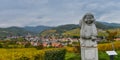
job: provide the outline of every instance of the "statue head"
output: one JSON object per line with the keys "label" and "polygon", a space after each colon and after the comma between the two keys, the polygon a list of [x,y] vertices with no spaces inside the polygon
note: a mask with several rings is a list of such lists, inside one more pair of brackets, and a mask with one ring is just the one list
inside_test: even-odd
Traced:
{"label": "statue head", "polygon": [[93,14],[89,13],[86,13],[83,17],[83,21],[88,25],[92,24],[92,22],[93,24],[95,20]]}

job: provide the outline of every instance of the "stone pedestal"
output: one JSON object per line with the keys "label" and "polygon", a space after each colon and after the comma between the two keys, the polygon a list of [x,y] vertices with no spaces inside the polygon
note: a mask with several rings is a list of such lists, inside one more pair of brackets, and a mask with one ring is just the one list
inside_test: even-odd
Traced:
{"label": "stone pedestal", "polygon": [[81,47],[81,59],[84,60],[98,60],[98,51],[97,47]]}
{"label": "stone pedestal", "polygon": [[84,60],[98,60],[98,53],[97,42],[96,41],[88,40],[81,39],[80,41],[81,43],[80,42],[81,46],[81,59]]}

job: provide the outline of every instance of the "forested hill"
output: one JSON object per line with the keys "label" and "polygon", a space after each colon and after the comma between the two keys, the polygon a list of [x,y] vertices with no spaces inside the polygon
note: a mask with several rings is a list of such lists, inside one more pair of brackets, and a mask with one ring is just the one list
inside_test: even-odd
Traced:
{"label": "forested hill", "polygon": [[120,24],[116,23],[112,23],[102,22],[96,22],[96,27],[100,29],[111,29],[116,28],[120,28]]}
{"label": "forested hill", "polygon": [[42,31],[48,29],[52,28],[51,27],[45,26],[38,26],[34,27],[28,26],[26,27],[12,27],[4,28],[0,28],[0,37],[13,36],[24,36],[28,34],[28,33],[32,35],[36,35],[40,33]]}
{"label": "forested hill", "polygon": [[36,34],[41,32],[47,29],[51,29],[53,27],[45,26],[40,25],[42,26],[37,26],[33,27],[29,26],[23,27],[24,30],[31,32],[36,33]]}
{"label": "forested hill", "polygon": [[[60,26],[55,27],[48,30],[45,30],[40,33],[40,35],[44,35],[44,36],[49,34],[56,34],[57,33],[57,34],[63,34],[67,32],[67,33],[69,32],[69,33],[75,33],[76,34],[79,33],[79,30],[80,30],[80,25],[79,24],[66,24],[66,25],[60,25]],[[96,24],[96,26],[98,29],[103,29],[103,30],[106,30],[106,29],[114,29],[114,28],[120,28],[120,24],[116,24],[116,23],[106,23],[106,22],[99,22],[98,21],[95,23]],[[70,32],[69,32],[70,31]],[[76,32],[77,31],[77,32]]]}
{"label": "forested hill", "polygon": [[[75,32],[77,28],[77,31],[79,27],[80,28],[79,24],[65,24],[67,25],[62,25],[54,27],[44,26],[37,26],[33,27],[29,26],[25,27],[12,27],[4,28],[0,28],[0,37],[3,36],[9,36],[16,35],[20,36],[23,35],[21,36],[26,35],[29,33],[32,34],[39,34],[40,33],[44,35],[44,34],[48,34],[51,33],[49,34],[55,33],[59,33],[60,34],[64,32],[71,31],[71,33],[73,29]],[[120,24],[112,23],[100,22],[96,22],[96,24],[97,28],[102,29],[107,29],[120,28]]]}
{"label": "forested hill", "polygon": [[52,28],[54,30],[59,31],[57,32],[62,32],[74,29],[79,28],[81,26],[74,24],[65,24],[67,25],[63,25]]}
{"label": "forested hill", "polygon": [[18,27],[11,27],[7,28],[0,28],[0,37],[13,36],[23,36],[28,34],[29,33],[33,33],[28,31],[27,31],[22,28]]}

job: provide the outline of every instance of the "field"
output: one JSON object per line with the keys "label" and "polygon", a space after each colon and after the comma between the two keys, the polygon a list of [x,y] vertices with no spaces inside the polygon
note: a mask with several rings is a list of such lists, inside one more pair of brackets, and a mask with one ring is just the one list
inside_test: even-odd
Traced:
{"label": "field", "polygon": [[[35,54],[39,54],[39,53],[42,53],[40,52],[41,50],[36,50],[35,48],[22,48],[22,49],[0,49],[0,60],[13,60],[16,59],[16,60],[27,60],[28,59],[29,60],[27,57],[29,57],[30,58],[30,60],[34,60],[35,57],[34,56],[35,56]],[[68,52],[66,53],[65,60],[80,60],[81,58],[80,58],[80,53],[73,53],[73,52]],[[105,52],[99,51],[99,60],[109,60],[109,56]],[[115,60],[120,60],[120,51],[117,51],[118,54],[117,56],[115,56]],[[22,56],[23,58],[21,58]],[[20,58],[21,58],[21,59]]]}
{"label": "field", "polygon": [[[44,58],[46,57],[44,56],[51,58],[54,56],[57,58],[61,56],[63,57],[64,55],[65,53],[65,56],[65,60],[80,60],[81,59],[79,51],[81,50],[78,50],[74,47],[66,47],[65,46],[66,52],[67,50],[66,55],[65,52],[64,51],[60,52],[62,51],[58,51],[62,49],[61,48],[48,48],[40,50],[38,50],[35,48],[0,48],[0,60],[37,60],[35,59],[40,60],[46,60]],[[103,44],[98,44],[99,55],[98,53],[99,57],[99,60],[109,60],[109,56],[107,55],[105,51],[112,50],[112,48],[111,43],[101,43]],[[118,55],[113,58],[116,60],[120,60],[120,44],[119,46],[120,42],[118,41],[113,43],[116,51],[118,54]],[[78,46],[77,48],[79,48]],[[56,50],[54,49],[58,49]],[[46,52],[46,56],[45,54]],[[63,55],[61,55],[62,53]]]}
{"label": "field", "polygon": [[[107,55],[105,51],[109,51],[113,50],[112,45],[111,43],[101,43],[103,44],[98,44],[98,49],[99,55],[98,53],[99,59],[100,60],[110,60],[108,55]],[[69,60],[80,60],[81,59],[80,54],[81,53],[71,53],[74,52],[74,48],[72,47],[67,47],[68,52],[69,51],[66,55],[66,58],[64,59]],[[117,54],[114,58],[114,60],[120,60],[120,41],[116,41],[114,42],[113,43],[114,47],[118,55]]]}
{"label": "field", "polygon": [[[65,60],[80,60],[81,59],[80,54],[72,53],[67,53],[66,56]],[[108,54],[107,56],[106,52],[102,52],[100,50],[98,56],[99,54],[99,60],[110,60]],[[120,60],[120,51],[117,51],[118,55],[114,56],[114,60]]]}
{"label": "field", "polygon": [[38,50],[34,48],[22,48],[20,49],[0,49],[0,60],[56,60],[60,59],[65,60],[63,59],[65,55],[65,49],[59,49],[61,48],[52,49],[54,48],[50,49]]}
{"label": "field", "polygon": [[37,49],[31,48],[24,48],[22,49],[0,49],[0,60],[7,60],[12,59],[10,60],[17,59],[23,56],[26,57],[28,56],[29,58],[33,58],[31,57],[40,51],[35,50]]}

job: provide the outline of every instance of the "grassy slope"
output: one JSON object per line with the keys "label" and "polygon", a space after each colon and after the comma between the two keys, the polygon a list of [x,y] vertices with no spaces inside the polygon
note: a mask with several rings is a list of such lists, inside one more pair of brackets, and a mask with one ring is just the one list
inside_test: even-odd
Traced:
{"label": "grassy slope", "polygon": [[[80,60],[81,59],[80,54],[76,53],[71,53],[67,52],[65,60]],[[98,53],[99,57],[99,60],[110,60],[108,55],[104,52],[99,51],[99,55]],[[117,54],[114,58],[114,60],[120,60],[120,51],[117,51],[118,55]]]}

